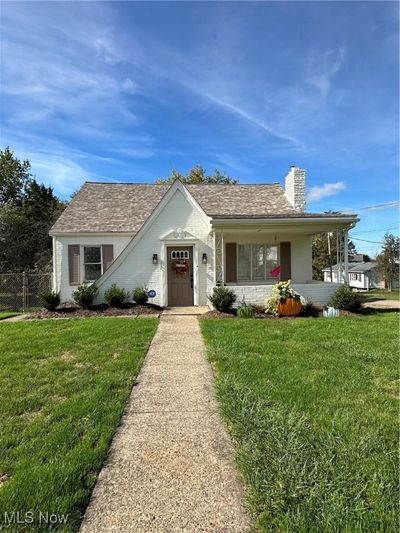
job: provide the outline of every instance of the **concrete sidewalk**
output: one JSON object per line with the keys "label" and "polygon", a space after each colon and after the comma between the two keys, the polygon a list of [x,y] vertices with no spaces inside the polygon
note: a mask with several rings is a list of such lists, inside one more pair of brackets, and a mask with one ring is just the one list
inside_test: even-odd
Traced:
{"label": "concrete sidewalk", "polygon": [[400,309],[400,301],[398,300],[377,300],[368,302],[362,303],[362,307],[368,308],[367,307],[375,309],[382,309],[393,310]]}
{"label": "concrete sidewalk", "polygon": [[81,533],[131,532],[136,533],[171,533],[175,532],[206,533],[245,533],[249,531],[248,519],[244,509],[242,489],[232,459],[231,444],[219,415],[213,388],[213,377],[210,365],[206,360],[197,317],[168,315],[162,318],[137,384],[133,389],[127,410],[113,441],[109,457],[100,474],[81,527]]}

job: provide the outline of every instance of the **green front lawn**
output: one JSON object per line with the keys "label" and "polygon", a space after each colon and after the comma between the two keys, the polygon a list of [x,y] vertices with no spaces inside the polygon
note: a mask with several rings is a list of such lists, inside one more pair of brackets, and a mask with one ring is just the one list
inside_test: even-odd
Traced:
{"label": "green front lawn", "polygon": [[400,296],[399,289],[394,289],[391,291],[384,289],[374,289],[364,293],[360,293],[366,301],[387,300],[399,300]]}
{"label": "green front lawn", "polygon": [[[5,520],[5,512],[19,511],[23,519],[26,512],[33,512],[34,524],[12,524],[6,531],[54,531],[73,532],[78,530],[81,517],[86,507],[98,473],[105,459],[113,435],[158,323],[158,319],[92,318],[91,319],[9,323],[0,323],[0,381],[1,385],[0,418],[0,530]],[[44,523],[40,527],[38,520],[39,512],[69,515],[66,524],[52,527]]]}
{"label": "green front lawn", "polygon": [[208,347],[209,357],[216,369],[216,383],[222,410],[235,441],[237,462],[244,476],[249,504],[259,531],[300,532],[398,532],[398,463],[397,459],[398,427],[398,315],[393,312],[362,317],[348,317],[336,319],[260,320],[201,320],[201,328]]}
{"label": "green front lawn", "polygon": [[3,311],[1,312],[0,313],[0,320],[2,320],[19,314],[21,313],[9,311]]}

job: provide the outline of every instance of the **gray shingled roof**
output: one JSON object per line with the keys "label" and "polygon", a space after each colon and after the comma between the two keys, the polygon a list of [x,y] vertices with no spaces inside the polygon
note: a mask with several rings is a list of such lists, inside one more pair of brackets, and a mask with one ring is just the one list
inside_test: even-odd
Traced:
{"label": "gray shingled roof", "polygon": [[50,232],[55,233],[71,232],[75,233],[86,232],[123,232],[136,233],[160,201],[168,189],[169,185],[121,184],[98,183],[86,182],[53,226]]}
{"label": "gray shingled roof", "polygon": [[[366,272],[370,270],[375,267],[376,267],[377,263],[373,261],[369,261],[371,262],[358,262],[354,263],[350,262],[348,264],[348,271],[351,272],[357,273]],[[338,269],[338,264],[336,264],[332,266],[332,271],[336,272]],[[331,268],[327,267],[322,270],[328,272],[329,272]],[[343,269],[343,264],[342,267]]]}
{"label": "gray shingled roof", "polygon": [[[99,183],[86,182],[51,229],[51,234],[64,233],[103,232],[124,232],[135,234],[156,207],[169,188],[169,184],[100,183]],[[278,183],[257,185],[185,185],[207,215],[217,218],[260,218],[302,216],[317,216],[309,214],[301,214],[293,208],[284,195],[284,189]]]}
{"label": "gray shingled roof", "polygon": [[278,182],[271,184],[249,185],[185,185],[185,186],[203,209],[210,216],[233,216],[237,217],[261,215],[262,216],[270,216],[276,214],[294,214],[296,212],[284,195],[284,190]]}

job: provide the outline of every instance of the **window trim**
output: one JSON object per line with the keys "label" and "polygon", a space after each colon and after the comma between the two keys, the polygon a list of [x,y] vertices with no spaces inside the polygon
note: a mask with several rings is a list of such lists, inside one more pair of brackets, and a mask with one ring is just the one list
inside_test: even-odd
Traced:
{"label": "window trim", "polygon": [[[103,246],[100,244],[80,244],[81,266],[81,273],[82,271],[81,279],[81,283],[91,284],[98,280],[85,280],[85,265],[96,265],[100,264],[101,269],[100,272],[101,272],[100,277],[104,274],[103,259]],[[90,263],[86,263],[84,255],[85,253],[85,248],[100,248],[100,262]]]}
{"label": "window trim", "polygon": [[[280,263],[280,248],[279,243],[271,243],[266,242],[262,243],[237,243],[236,250],[237,274],[237,280],[236,284],[259,284],[274,283],[275,278],[271,277],[267,277],[267,274],[266,270],[267,266],[266,259],[266,247],[275,247],[277,250],[277,265],[281,264]],[[239,277],[239,246],[251,246],[250,259],[250,279],[244,279]],[[253,280],[253,255],[252,246],[260,246],[263,245],[264,271],[264,279]]]}

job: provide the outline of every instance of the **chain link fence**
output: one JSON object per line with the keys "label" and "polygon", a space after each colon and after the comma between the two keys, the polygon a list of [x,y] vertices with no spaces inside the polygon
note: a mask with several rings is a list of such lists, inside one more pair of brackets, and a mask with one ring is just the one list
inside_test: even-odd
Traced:
{"label": "chain link fence", "polygon": [[0,311],[20,311],[25,312],[31,310],[37,309],[41,307],[38,294],[43,290],[51,289],[52,281],[52,273],[37,273],[23,272],[21,273],[8,273],[0,274]]}

